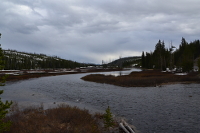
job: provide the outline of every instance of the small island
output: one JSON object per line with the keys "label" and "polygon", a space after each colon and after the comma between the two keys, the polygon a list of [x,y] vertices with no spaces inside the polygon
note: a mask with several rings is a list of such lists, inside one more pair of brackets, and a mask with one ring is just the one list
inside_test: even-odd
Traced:
{"label": "small island", "polygon": [[145,71],[137,72],[133,72],[128,75],[124,75],[118,76],[116,77],[111,75],[95,74],[88,75],[84,77],[81,78],[86,81],[90,81],[100,83],[105,83],[119,86],[128,87],[155,87],[160,86],[164,84],[184,83],[200,83],[199,73],[197,72],[193,72],[189,73],[186,75],[181,75],[169,72],[162,72],[158,70],[143,70]]}

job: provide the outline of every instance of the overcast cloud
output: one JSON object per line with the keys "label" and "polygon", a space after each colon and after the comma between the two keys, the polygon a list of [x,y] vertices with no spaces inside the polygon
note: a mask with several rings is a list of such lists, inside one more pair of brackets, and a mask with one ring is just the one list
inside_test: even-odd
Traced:
{"label": "overcast cloud", "polygon": [[182,36],[189,42],[200,38],[200,0],[118,0],[33,0],[1,0],[0,11],[0,33],[2,33],[1,43],[3,49],[14,49],[20,51],[43,53],[49,55],[56,55],[62,58],[82,62],[101,63],[102,60],[107,61],[113,60],[121,57],[141,55],[142,51],[152,51],[159,39],[164,40],[167,48],[171,41],[176,47],[180,44]]}

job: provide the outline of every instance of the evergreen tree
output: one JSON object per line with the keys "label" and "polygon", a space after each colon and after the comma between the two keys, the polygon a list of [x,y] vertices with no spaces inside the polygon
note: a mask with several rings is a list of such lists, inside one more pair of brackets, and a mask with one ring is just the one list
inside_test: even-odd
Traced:
{"label": "evergreen tree", "polygon": [[146,67],[145,63],[146,65],[145,60],[144,50],[142,53],[142,67],[145,68]]}
{"label": "evergreen tree", "polygon": [[114,126],[114,122],[111,111],[109,105],[107,109],[106,108],[106,113],[104,115],[104,127],[107,128]]}
{"label": "evergreen tree", "polygon": [[199,70],[198,70],[200,73],[200,58],[199,58],[197,63],[198,65]]}
{"label": "evergreen tree", "polygon": [[155,61],[154,59],[155,62],[154,62],[156,66],[156,68],[163,70],[163,66],[164,62],[162,61],[164,61],[165,53],[165,48],[164,41],[160,42],[162,41],[159,40],[155,47],[154,53],[154,57]]}
{"label": "evergreen tree", "polygon": [[[5,102],[2,101],[0,97],[0,133],[5,132],[3,131],[8,131],[10,127],[11,123],[12,122],[5,122],[5,120],[4,120],[7,113],[8,113],[8,109],[9,109],[12,103],[12,101],[10,102],[7,101]],[[0,69],[1,71],[4,67],[4,62],[3,53],[1,47],[0,48]],[[4,86],[5,84],[6,76],[1,76],[0,85],[0,86]],[[0,96],[3,92],[3,90],[0,90]],[[0,33],[0,37],[1,39],[1,35]]]}

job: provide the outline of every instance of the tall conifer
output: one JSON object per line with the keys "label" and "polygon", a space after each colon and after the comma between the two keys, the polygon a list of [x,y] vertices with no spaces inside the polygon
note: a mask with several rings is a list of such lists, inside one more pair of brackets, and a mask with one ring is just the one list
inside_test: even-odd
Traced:
{"label": "tall conifer", "polygon": [[[11,122],[5,122],[5,117],[8,112],[8,110],[10,107],[12,103],[12,100],[11,102],[5,101],[4,103],[1,99],[1,96],[0,99],[0,133],[5,132],[3,131],[8,131],[10,128]],[[2,49],[0,46],[0,69],[1,71],[4,67],[4,59]],[[5,75],[0,77],[1,78],[0,82],[0,86],[4,86],[5,84],[6,77]],[[3,94],[3,90],[0,90],[0,95]],[[1,39],[1,35],[0,33],[0,37]]]}

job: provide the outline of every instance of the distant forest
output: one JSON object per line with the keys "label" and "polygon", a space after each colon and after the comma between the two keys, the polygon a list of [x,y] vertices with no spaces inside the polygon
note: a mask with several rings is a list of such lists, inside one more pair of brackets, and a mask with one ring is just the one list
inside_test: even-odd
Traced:
{"label": "distant forest", "polygon": [[200,53],[200,43],[199,39],[189,43],[184,39],[186,38],[182,38],[179,48],[174,47],[171,43],[171,45],[170,48],[166,48],[165,45],[164,41],[159,40],[157,44],[155,46],[155,50],[152,52],[143,52],[142,55],[142,61],[141,59],[142,66],[143,68],[154,69],[159,69],[164,70],[167,68],[173,69],[174,68],[179,68],[183,70],[181,71],[188,71],[192,70],[194,65],[194,61],[199,59]]}
{"label": "distant forest", "polygon": [[40,54],[23,52],[19,52],[15,50],[3,50],[2,53],[3,51],[5,65],[4,69],[7,70],[13,70],[30,69],[50,69],[67,68],[74,68],[82,66],[86,65],[84,64],[73,61],[62,59],[56,56],[48,56],[44,54]]}
{"label": "distant forest", "polygon": [[120,58],[111,62],[105,65],[107,65],[111,67],[116,67],[117,66],[121,68],[128,67],[137,66],[142,63],[140,63],[141,57],[142,56],[135,56],[131,57],[128,57]]}

